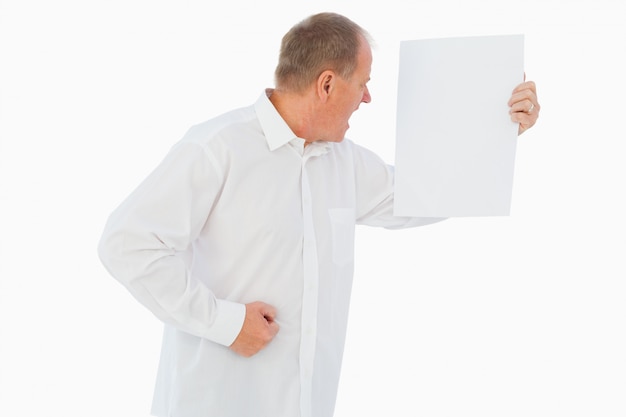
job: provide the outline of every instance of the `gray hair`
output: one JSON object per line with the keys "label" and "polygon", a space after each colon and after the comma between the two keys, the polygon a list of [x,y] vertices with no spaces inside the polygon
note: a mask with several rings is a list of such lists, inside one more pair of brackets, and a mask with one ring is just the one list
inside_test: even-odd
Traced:
{"label": "gray hair", "polygon": [[334,13],[319,13],[309,17],[292,27],[284,36],[282,40],[278,64],[275,71],[275,80],[277,88],[298,92],[302,91],[312,84],[323,71],[328,70],[336,71],[342,78],[349,78],[356,68],[358,51],[362,41],[371,42],[370,36],[363,28],[344,16]]}

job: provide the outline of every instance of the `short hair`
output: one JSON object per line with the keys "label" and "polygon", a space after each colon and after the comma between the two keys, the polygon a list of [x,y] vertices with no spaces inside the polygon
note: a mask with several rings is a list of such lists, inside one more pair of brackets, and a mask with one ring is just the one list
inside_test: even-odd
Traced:
{"label": "short hair", "polygon": [[339,14],[326,12],[313,15],[295,25],[282,38],[278,64],[275,71],[275,80],[277,88],[301,92],[313,83],[322,72],[329,69],[335,71],[343,78],[349,78],[356,68],[359,48],[363,39],[370,44],[372,39],[365,30],[349,19]]}

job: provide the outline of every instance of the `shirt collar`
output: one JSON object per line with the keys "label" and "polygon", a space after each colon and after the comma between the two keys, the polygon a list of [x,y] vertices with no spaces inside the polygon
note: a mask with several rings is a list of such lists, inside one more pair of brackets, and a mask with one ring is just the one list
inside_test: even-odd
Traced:
{"label": "shirt collar", "polygon": [[263,92],[254,105],[258,120],[264,133],[270,152],[288,143],[294,139],[299,139],[292,131],[268,98],[272,94],[273,90],[268,88]]}
{"label": "shirt collar", "polygon": [[[305,140],[296,136],[278,112],[269,98],[274,90],[268,87],[260,96],[254,105],[258,120],[264,133],[270,151],[277,149],[288,143],[301,154],[304,154],[305,149],[304,144]],[[331,146],[326,142],[320,141],[311,143],[306,147],[311,156],[320,155],[329,151]]]}

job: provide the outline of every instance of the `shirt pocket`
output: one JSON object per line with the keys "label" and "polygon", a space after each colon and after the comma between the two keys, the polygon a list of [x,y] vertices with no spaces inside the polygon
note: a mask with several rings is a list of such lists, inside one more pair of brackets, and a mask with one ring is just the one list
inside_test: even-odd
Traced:
{"label": "shirt pocket", "polygon": [[329,210],[330,223],[331,227],[332,249],[332,261],[338,265],[345,265],[353,262],[354,252],[355,224],[355,210],[352,208],[334,208]]}

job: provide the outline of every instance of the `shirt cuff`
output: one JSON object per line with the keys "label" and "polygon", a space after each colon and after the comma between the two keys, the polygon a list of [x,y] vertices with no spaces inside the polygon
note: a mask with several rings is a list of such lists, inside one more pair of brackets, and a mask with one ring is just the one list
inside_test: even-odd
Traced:
{"label": "shirt cuff", "polygon": [[246,312],[246,308],[245,304],[237,303],[226,300],[218,299],[216,301],[217,314],[215,321],[208,331],[207,338],[215,342],[226,346],[230,346],[239,334],[244,323]]}

